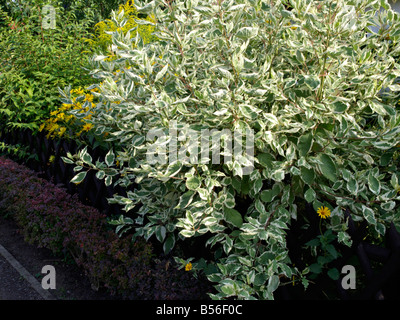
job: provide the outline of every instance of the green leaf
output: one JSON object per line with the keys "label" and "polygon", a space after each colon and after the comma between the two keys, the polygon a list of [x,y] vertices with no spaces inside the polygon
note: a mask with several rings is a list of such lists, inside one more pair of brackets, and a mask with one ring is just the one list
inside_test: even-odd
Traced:
{"label": "green leaf", "polygon": [[159,242],[163,242],[165,238],[166,234],[166,228],[164,226],[160,226],[156,229],[155,233],[156,237],[157,238]]}
{"label": "green leaf", "polygon": [[271,252],[267,251],[262,254],[261,255],[258,259],[259,263],[263,265],[267,265],[270,260],[272,261],[275,259],[275,255]]}
{"label": "green leaf", "polygon": [[309,267],[310,271],[316,274],[318,274],[322,272],[322,268],[321,267],[318,263],[313,263],[315,264],[311,264]]}
{"label": "green leaf", "polygon": [[105,172],[101,170],[96,173],[96,178],[101,179],[99,180],[104,179],[105,175]]}
{"label": "green leaf", "polygon": [[285,176],[285,171],[282,169],[279,169],[275,170],[272,174],[272,176],[271,176],[273,180],[278,181],[278,182],[284,180]]}
{"label": "green leaf", "polygon": [[304,77],[305,83],[311,90],[314,90],[318,88],[320,84],[320,79],[318,78],[320,77],[307,75]]}
{"label": "green leaf", "polygon": [[195,192],[191,190],[190,190],[181,195],[179,203],[176,207],[177,208],[183,209],[185,208],[192,202]]}
{"label": "green leaf", "polygon": [[274,197],[273,190],[265,190],[261,192],[260,197],[263,202],[267,202],[265,203],[271,202]]}
{"label": "green leaf", "polygon": [[105,162],[109,167],[113,165],[115,158],[115,156],[112,149],[106,154],[105,158]]}
{"label": "green leaf", "polygon": [[313,140],[313,137],[312,132],[309,132],[309,133],[302,135],[298,140],[298,148],[300,157],[303,157],[307,155],[311,149]]}
{"label": "green leaf", "polygon": [[186,181],[186,187],[190,190],[195,190],[200,187],[201,183],[200,179],[194,176],[189,178]]}
{"label": "green leaf", "polygon": [[313,184],[315,177],[314,169],[308,169],[304,167],[301,167],[300,172],[300,176],[301,178],[306,184],[311,185]]}
{"label": "green leaf", "polygon": [[64,163],[70,164],[74,164],[74,161],[70,159],[65,157],[61,157],[61,159],[62,159]]}
{"label": "green leaf", "polygon": [[366,219],[368,223],[372,225],[376,225],[377,221],[376,220],[374,211],[370,208],[367,207],[363,205],[362,208],[364,218]]}
{"label": "green leaf", "polygon": [[310,203],[315,200],[316,196],[316,192],[311,188],[310,188],[304,193],[304,197],[307,202]]}
{"label": "green leaf", "polygon": [[323,175],[329,180],[333,182],[336,182],[337,178],[337,171],[336,166],[331,157],[326,154],[320,154],[319,159],[322,163],[318,165]]}
{"label": "green leaf", "polygon": [[86,172],[81,172],[74,176],[71,180],[72,183],[78,184],[82,182],[86,176],[87,172],[85,171]]}
{"label": "green leaf", "polygon": [[272,165],[273,158],[271,154],[267,153],[261,153],[257,155],[257,158],[260,163],[263,167],[270,168]]}
{"label": "green leaf", "polygon": [[163,248],[164,254],[168,254],[171,251],[175,244],[175,236],[173,234],[169,234],[163,245]]}
{"label": "green leaf", "polygon": [[264,273],[259,273],[255,275],[254,280],[254,285],[259,286],[264,285],[264,284],[268,278],[268,276]]}
{"label": "green leaf", "polygon": [[368,185],[370,190],[376,195],[378,195],[380,192],[380,188],[381,188],[379,180],[375,178],[372,174],[371,172],[368,176]]}
{"label": "green leaf", "polygon": [[352,243],[352,242],[351,238],[349,234],[343,231],[342,231],[338,233],[338,241],[342,243],[343,243],[349,247],[351,247]]}
{"label": "green leaf", "polygon": [[179,172],[182,168],[182,163],[180,161],[176,161],[176,162],[170,164],[167,168],[165,175],[168,177],[175,177]]}
{"label": "green leaf", "polygon": [[335,280],[335,281],[339,279],[340,275],[340,274],[337,268],[332,268],[330,269],[329,269],[327,273],[329,277],[333,280]]}
{"label": "green leaf", "polygon": [[162,78],[165,74],[166,73],[168,68],[168,64],[166,64],[157,74],[155,78],[154,82],[156,82]]}
{"label": "green leaf", "polygon": [[243,219],[242,216],[237,210],[225,207],[224,210],[225,216],[225,220],[238,228],[240,228],[241,227],[243,223]]}
{"label": "green leaf", "polygon": [[272,293],[278,288],[280,281],[278,276],[277,275],[273,275],[269,278],[267,288],[268,292]]}
{"label": "green leaf", "polygon": [[337,101],[332,104],[333,105],[333,109],[335,113],[342,113],[346,111],[348,107],[349,106],[344,103],[340,101]]}
{"label": "green leaf", "polygon": [[239,29],[236,34],[237,37],[241,38],[246,40],[254,37],[257,36],[258,30],[258,28],[252,27],[244,27],[240,29]]}
{"label": "green leaf", "polygon": [[87,164],[92,164],[92,158],[90,154],[86,152],[82,155],[82,160]]}
{"label": "green leaf", "polygon": [[357,180],[352,177],[350,177],[346,185],[347,188],[350,193],[354,195],[357,195],[358,191],[358,184]]}
{"label": "green leaf", "polygon": [[[234,285],[232,280],[228,279],[224,279],[226,280],[222,280],[225,282],[223,286],[221,286],[221,290],[225,295],[230,296],[234,295],[235,293]],[[229,280],[233,283],[227,283],[227,280]]]}
{"label": "green leaf", "polygon": [[106,186],[110,186],[112,183],[112,176],[107,176],[105,179],[105,184]]}

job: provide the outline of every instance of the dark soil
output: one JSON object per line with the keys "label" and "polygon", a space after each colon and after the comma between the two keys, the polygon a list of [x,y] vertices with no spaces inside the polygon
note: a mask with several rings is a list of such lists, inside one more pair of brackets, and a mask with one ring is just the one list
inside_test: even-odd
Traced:
{"label": "dark soil", "polygon": [[[117,300],[118,297],[110,295],[104,288],[97,291],[92,288],[88,279],[80,268],[71,261],[67,261],[61,257],[55,257],[49,249],[43,248],[39,248],[24,241],[23,237],[19,232],[18,226],[10,219],[0,216],[0,244],[13,255],[16,260],[40,282],[44,274],[41,273],[42,267],[46,265],[53,265],[56,271],[56,289],[50,289],[50,293],[58,300]],[[4,288],[9,287],[9,294],[2,292],[1,299],[20,300],[34,300],[37,298],[32,294],[25,294],[24,291],[33,291],[24,288],[20,285],[21,281],[21,277],[17,272],[13,272],[7,265],[7,269],[13,278],[15,276],[15,288],[10,288],[10,281],[9,276],[0,275],[0,287]],[[18,293],[12,291],[22,291]]]}

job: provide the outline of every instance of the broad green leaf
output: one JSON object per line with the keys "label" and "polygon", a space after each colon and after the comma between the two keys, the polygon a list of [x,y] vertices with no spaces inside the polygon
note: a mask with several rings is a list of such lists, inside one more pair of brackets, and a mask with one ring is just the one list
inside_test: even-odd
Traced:
{"label": "broad green leaf", "polygon": [[96,178],[101,179],[99,180],[104,179],[105,175],[105,172],[102,170],[98,171],[96,174]]}
{"label": "broad green leaf", "polygon": [[186,192],[180,197],[180,199],[179,203],[176,208],[184,209],[185,208],[192,202],[195,192],[191,190],[190,190]]}
{"label": "broad green leaf", "polygon": [[346,185],[346,186],[348,190],[351,194],[356,195],[358,194],[358,183],[356,179],[352,177],[350,177]]}
{"label": "broad green leaf", "polygon": [[82,155],[82,160],[87,164],[92,164],[92,158],[90,154],[86,152]]}
{"label": "broad green leaf", "polygon": [[304,193],[304,197],[307,202],[310,203],[314,201],[316,197],[316,192],[311,188],[310,188]]}
{"label": "broad green leaf", "polygon": [[168,254],[172,249],[175,245],[175,236],[173,234],[169,234],[165,241],[163,245],[163,248],[164,254]]}
{"label": "broad green leaf", "polygon": [[261,200],[266,203],[271,202],[274,197],[273,192],[272,190],[263,190],[260,195]]}
{"label": "broad green leaf", "polygon": [[370,173],[368,176],[368,184],[369,188],[374,194],[378,195],[380,192],[381,187],[380,184],[379,180],[376,178]]}
{"label": "broad green leaf", "polygon": [[364,218],[366,219],[368,223],[372,225],[376,225],[377,221],[376,220],[374,211],[370,208],[367,207],[363,205],[362,208]]}
{"label": "broad green leaf", "polygon": [[329,155],[325,154],[320,154],[319,159],[322,163],[318,165],[323,175],[328,179],[333,182],[336,182],[337,178],[337,171],[335,163],[333,161]]}
{"label": "broad green leaf", "polygon": [[312,132],[309,132],[309,133],[302,135],[298,140],[298,144],[297,144],[299,152],[300,157],[303,157],[307,155],[311,149],[313,140],[313,137]]}
{"label": "broad green leaf", "polygon": [[248,39],[255,38],[253,37],[257,36],[258,30],[258,28],[254,27],[244,27],[240,29],[239,29],[236,34],[237,37],[247,40]]}
{"label": "broad green leaf", "polygon": [[279,182],[280,181],[282,181],[285,177],[285,171],[282,169],[277,169],[279,170],[275,170],[272,174],[272,179]]}
{"label": "broad green leaf", "polygon": [[74,164],[74,161],[70,159],[65,157],[61,157],[61,159],[62,159],[64,163],[70,164]]}
{"label": "broad green leaf", "polygon": [[86,172],[81,172],[76,175],[72,178],[71,182],[75,184],[78,184],[82,182],[86,176],[87,172],[85,171]]}
{"label": "broad green leaf", "polygon": [[186,181],[186,187],[190,190],[195,190],[200,187],[201,183],[200,179],[198,177],[194,176],[189,178]]}
{"label": "broad green leaf", "polygon": [[271,252],[267,251],[265,252],[259,256],[258,260],[260,264],[265,265],[271,260],[271,261],[275,259],[275,255]]}
{"label": "broad green leaf", "polygon": [[261,153],[257,155],[257,158],[262,166],[268,168],[272,166],[272,164],[273,158],[271,154],[267,153]]}
{"label": "broad green leaf", "polygon": [[156,229],[155,234],[158,241],[163,242],[165,238],[166,234],[166,230],[165,226],[160,226]]}
{"label": "broad green leaf", "polygon": [[264,285],[266,281],[268,278],[268,276],[264,273],[259,273],[255,275],[254,280],[254,285],[259,286]]}
{"label": "broad green leaf", "polygon": [[337,268],[332,268],[330,269],[329,269],[327,273],[329,277],[333,280],[338,280],[340,276],[339,272]]}
{"label": "broad green leaf", "polygon": [[315,90],[319,87],[320,83],[320,79],[316,76],[310,76],[308,75],[304,77],[305,81],[305,83],[311,90]]}
{"label": "broad green leaf", "polygon": [[315,177],[314,169],[308,169],[304,167],[301,167],[300,172],[301,173],[300,176],[301,178],[306,184],[311,185],[313,184]]}
{"label": "broad green leaf", "polygon": [[277,275],[273,275],[269,278],[267,288],[268,292],[273,293],[278,287],[280,283],[279,277]]}
{"label": "broad green leaf", "polygon": [[109,167],[113,165],[115,158],[115,156],[113,151],[112,149],[106,154],[105,158],[105,162]]}
{"label": "broad green leaf", "polygon": [[166,64],[157,74],[154,81],[155,82],[159,81],[166,73],[168,68],[168,64]]}
{"label": "broad green leaf", "polygon": [[225,207],[224,210],[225,216],[225,220],[238,228],[240,228],[241,227],[243,223],[243,219],[242,216],[237,210]]}
{"label": "broad green leaf", "polygon": [[106,176],[105,180],[105,184],[106,186],[110,186],[111,185],[113,180],[112,181],[112,176]]}
{"label": "broad green leaf", "polygon": [[166,171],[165,176],[170,177],[174,177],[179,173],[182,168],[182,163],[179,161],[175,161],[177,162],[172,163],[168,166]]}
{"label": "broad green leaf", "polygon": [[352,243],[352,242],[351,238],[349,234],[343,231],[340,231],[338,234],[338,241],[342,243],[343,243],[349,247],[351,247]]}

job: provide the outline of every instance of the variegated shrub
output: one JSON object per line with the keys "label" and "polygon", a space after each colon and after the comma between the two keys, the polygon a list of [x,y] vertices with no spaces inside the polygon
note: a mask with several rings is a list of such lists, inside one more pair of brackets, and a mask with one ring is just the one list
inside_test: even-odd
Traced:
{"label": "variegated shrub", "polygon": [[[309,202],[316,209],[327,206],[332,214],[323,222],[341,244],[351,245],[344,213],[347,209],[355,221],[367,220],[372,238],[382,236],[390,222],[400,227],[398,158],[400,135],[398,101],[400,66],[394,57],[399,55],[400,15],[392,11],[385,0],[322,1],[300,0],[277,1],[257,0],[176,0],[171,3],[158,0],[137,9],[156,17],[155,34],[160,41],[145,45],[140,37],[131,38],[118,32],[111,33],[117,60],[104,62],[105,56],[94,56],[92,74],[103,80],[95,113],[91,120],[99,135],[108,132],[115,149],[109,151],[104,163],[94,163],[85,150],[64,160],[82,167],[98,170],[97,177],[111,183],[127,185],[135,183],[139,186],[125,197],[116,194],[111,201],[123,205],[127,212],[138,206],[135,218],[127,216],[115,221],[119,232],[135,227],[138,236],[157,237],[169,253],[177,240],[209,233],[208,245],[221,246],[224,254],[216,260],[217,271],[208,275],[219,292],[211,297],[221,299],[232,296],[242,299],[271,299],[282,279],[304,280],[306,270],[297,270],[290,261],[285,236],[292,220],[300,217],[299,203]],[[221,163],[196,161],[196,150],[188,137],[189,129],[200,134],[204,130],[254,132],[254,160],[249,152]],[[246,161],[254,164],[250,173],[243,174],[242,166]],[[83,169],[72,181],[81,182],[87,172]],[[171,122],[176,125],[177,140],[171,139]],[[149,162],[149,153],[158,154],[160,161]],[[237,206],[239,201],[249,204],[244,211]],[[124,23],[115,14],[114,22],[122,27]],[[218,147],[213,139],[209,148]],[[176,157],[177,149],[184,157]],[[63,98],[68,103],[68,91]],[[122,71],[114,75],[116,68]]]}

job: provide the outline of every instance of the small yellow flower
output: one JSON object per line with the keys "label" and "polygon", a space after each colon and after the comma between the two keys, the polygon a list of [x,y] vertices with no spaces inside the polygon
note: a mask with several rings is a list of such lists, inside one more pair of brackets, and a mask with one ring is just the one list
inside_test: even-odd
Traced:
{"label": "small yellow flower", "polygon": [[190,261],[189,263],[187,263],[185,267],[185,271],[189,271],[192,270],[192,265]]}
{"label": "small yellow flower", "polygon": [[65,127],[61,127],[58,133],[58,134],[59,137],[63,136],[63,135],[65,132],[67,128]]}
{"label": "small yellow flower", "polygon": [[323,219],[325,219],[331,215],[331,212],[329,208],[327,207],[321,206],[323,207],[318,208],[317,212],[319,216]]}
{"label": "small yellow flower", "polygon": [[83,100],[87,101],[92,102],[94,97],[92,97],[94,96],[90,94],[86,94],[85,97],[85,99]]}
{"label": "small yellow flower", "polygon": [[61,113],[57,114],[57,117],[56,118],[60,120],[64,120],[65,118],[65,113]]}
{"label": "small yellow flower", "polygon": [[83,131],[88,131],[92,129],[93,128],[93,124],[91,123],[86,123],[82,128]]}

